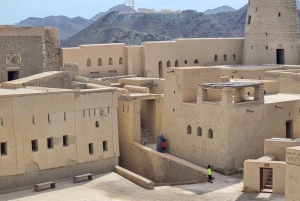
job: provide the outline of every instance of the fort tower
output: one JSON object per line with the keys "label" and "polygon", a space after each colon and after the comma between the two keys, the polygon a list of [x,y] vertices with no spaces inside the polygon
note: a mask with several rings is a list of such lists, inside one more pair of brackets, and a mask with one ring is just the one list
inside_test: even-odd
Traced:
{"label": "fort tower", "polygon": [[248,0],[248,12],[246,22],[243,58],[243,64],[299,64],[299,29],[297,11],[296,0]]}

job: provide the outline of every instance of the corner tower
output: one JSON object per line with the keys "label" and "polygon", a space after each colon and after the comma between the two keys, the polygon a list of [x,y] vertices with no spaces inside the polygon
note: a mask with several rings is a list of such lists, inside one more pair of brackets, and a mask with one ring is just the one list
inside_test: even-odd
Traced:
{"label": "corner tower", "polygon": [[246,21],[244,45],[243,58],[243,64],[251,64],[255,65],[266,64],[299,64],[299,56],[300,58],[299,49],[299,29],[296,0],[248,0],[248,12]]}

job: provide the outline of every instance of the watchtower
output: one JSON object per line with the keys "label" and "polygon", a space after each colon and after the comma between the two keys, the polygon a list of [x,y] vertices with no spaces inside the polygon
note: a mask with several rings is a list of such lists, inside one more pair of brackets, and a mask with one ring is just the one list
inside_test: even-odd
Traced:
{"label": "watchtower", "polygon": [[134,0],[124,0],[124,12],[134,12],[135,8],[134,10]]}
{"label": "watchtower", "polygon": [[296,0],[249,0],[248,5],[248,12],[246,22],[243,58],[243,63],[256,65],[265,64],[299,64],[299,29],[297,11]]}

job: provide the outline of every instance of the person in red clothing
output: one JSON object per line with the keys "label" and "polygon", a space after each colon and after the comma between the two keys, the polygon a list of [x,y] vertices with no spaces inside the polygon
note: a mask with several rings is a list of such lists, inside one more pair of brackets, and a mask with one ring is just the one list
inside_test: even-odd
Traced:
{"label": "person in red clothing", "polygon": [[164,154],[166,151],[166,141],[164,139],[162,143],[162,148]]}

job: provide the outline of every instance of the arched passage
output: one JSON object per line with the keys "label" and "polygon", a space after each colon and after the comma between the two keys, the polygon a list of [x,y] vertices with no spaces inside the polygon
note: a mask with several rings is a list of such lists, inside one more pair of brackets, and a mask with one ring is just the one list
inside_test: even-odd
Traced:
{"label": "arched passage", "polygon": [[179,63],[177,59],[175,62],[175,67],[179,67]]}

